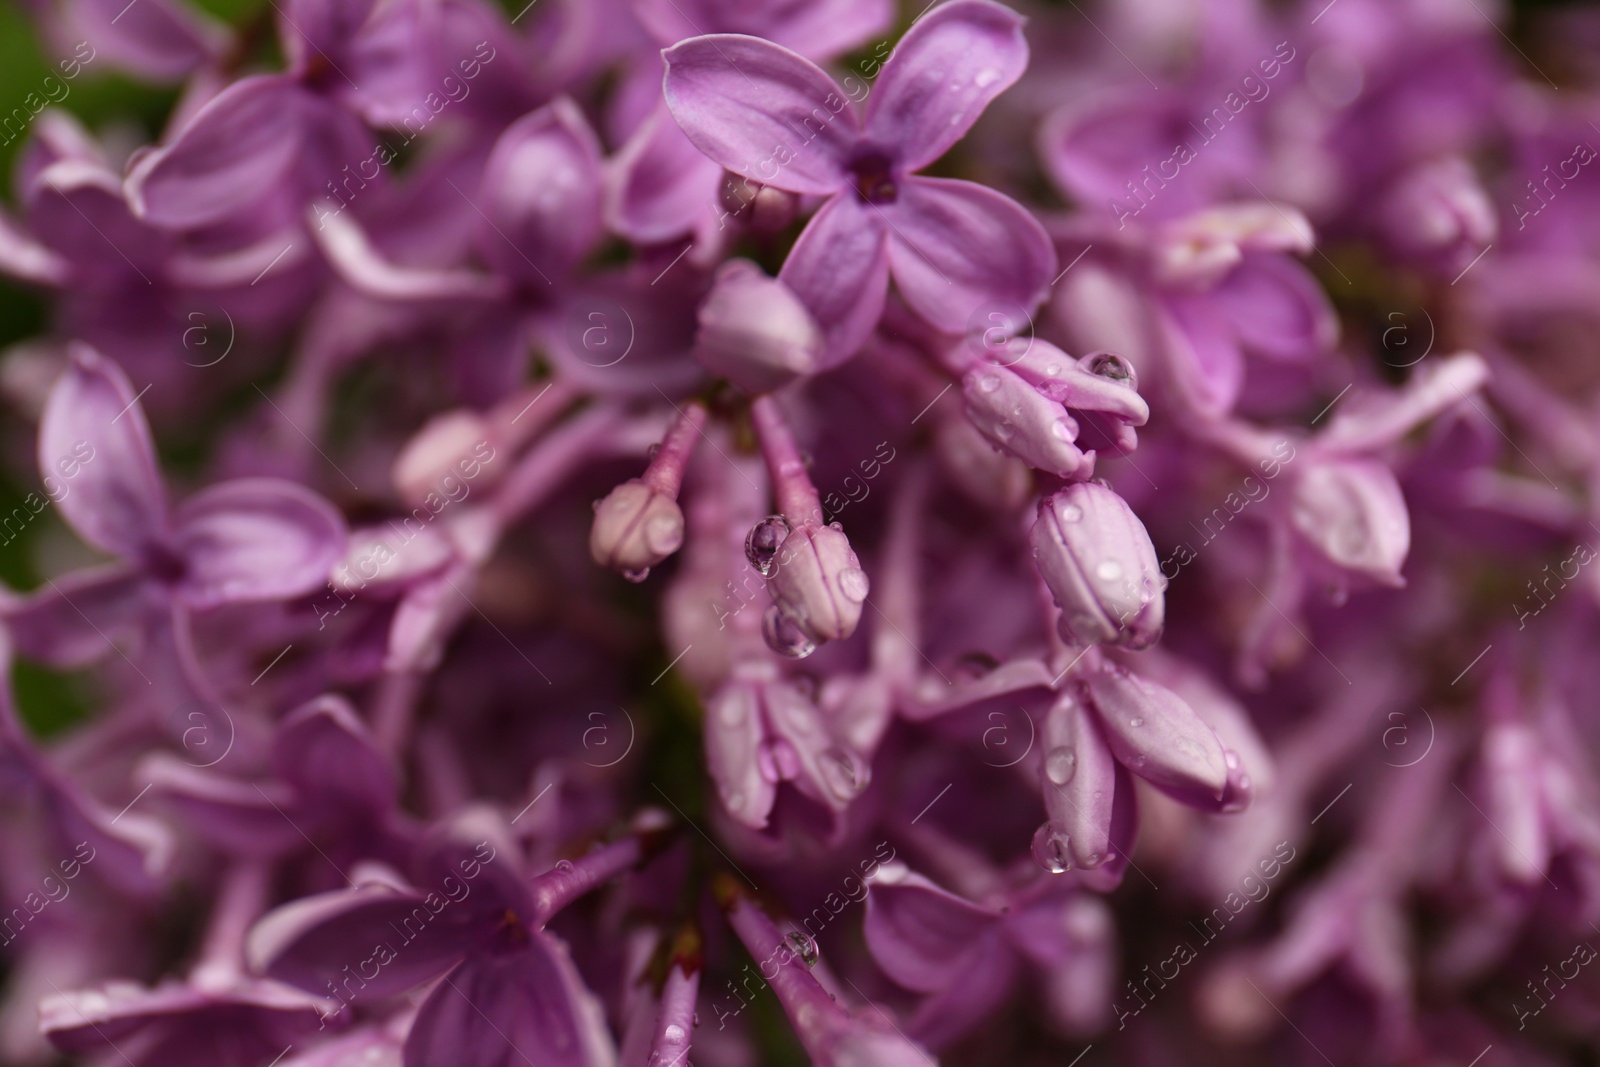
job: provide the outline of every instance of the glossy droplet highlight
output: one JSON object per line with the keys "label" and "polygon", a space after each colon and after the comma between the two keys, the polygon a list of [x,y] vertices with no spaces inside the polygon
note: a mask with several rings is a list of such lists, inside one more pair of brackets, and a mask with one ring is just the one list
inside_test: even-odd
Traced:
{"label": "glossy droplet highlight", "polygon": [[1058,786],[1063,786],[1069,783],[1073,777],[1076,769],[1076,755],[1069,749],[1063,747],[1052,750],[1048,755],[1045,764],[1047,776],[1052,783]]}
{"label": "glossy droplet highlight", "polygon": [[763,616],[762,629],[763,637],[769,648],[781,655],[796,659],[805,658],[815,651],[816,645],[792,619],[785,615],[777,605],[771,605]]}
{"label": "glossy droplet highlight", "polygon": [[1113,582],[1122,577],[1123,571],[1121,564],[1113,560],[1105,560],[1096,566],[1096,575],[1102,582]]}
{"label": "glossy droplet highlight", "polygon": [[757,523],[748,534],[745,543],[746,557],[751,566],[764,577],[769,577],[776,568],[779,548],[792,529],[782,515],[772,515]]}
{"label": "glossy droplet highlight", "polygon": [[996,375],[988,374],[980,377],[977,384],[980,391],[987,393],[991,393],[999,389],[1001,383],[1000,378]]}
{"label": "glossy droplet highlight", "polygon": [[1051,822],[1046,822],[1040,826],[1033,836],[1031,847],[1032,854],[1035,860],[1043,869],[1052,874],[1060,874],[1068,871],[1072,868],[1068,835]]}
{"label": "glossy droplet highlight", "polygon": [[1137,390],[1137,378],[1133,366],[1121,356],[1107,352],[1086,355],[1080,365],[1090,373],[1127,386]]}
{"label": "glossy droplet highlight", "polygon": [[798,931],[790,931],[785,939],[800,960],[808,967],[814,966],[820,955],[817,944],[811,937]]}
{"label": "glossy droplet highlight", "polygon": [[626,580],[636,584],[641,583],[647,579],[650,572],[650,567],[647,567],[631,570],[625,569],[620,572],[622,577]]}

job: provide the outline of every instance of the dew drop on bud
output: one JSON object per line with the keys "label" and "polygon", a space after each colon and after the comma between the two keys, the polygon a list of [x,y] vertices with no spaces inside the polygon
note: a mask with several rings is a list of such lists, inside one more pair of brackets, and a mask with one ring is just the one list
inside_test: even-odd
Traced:
{"label": "dew drop on bud", "polygon": [[866,600],[870,586],[868,578],[864,571],[858,568],[848,568],[840,573],[837,580],[840,591],[846,598],[855,603],[860,603]]}
{"label": "dew drop on bud", "polygon": [[1043,869],[1052,874],[1060,874],[1069,871],[1072,867],[1069,849],[1069,837],[1052,823],[1047,821],[1038,828],[1033,837],[1031,849],[1034,859]]}
{"label": "dew drop on bud", "polygon": [[1076,770],[1076,756],[1070,749],[1062,747],[1052,750],[1048,755],[1046,761],[1046,773],[1050,781],[1057,786],[1063,786],[1070,782]]}
{"label": "dew drop on bud", "polygon": [[661,442],[657,442],[650,445],[647,451],[647,458],[651,460],[655,459],[660,450],[661,446]]}
{"label": "dew drop on bud", "polygon": [[776,604],[767,609],[762,622],[762,635],[769,648],[781,655],[797,659],[805,658],[815,651],[816,645],[791,618],[785,615]]}
{"label": "dew drop on bud", "polygon": [[1090,373],[1127,386],[1137,390],[1137,377],[1132,365],[1122,357],[1108,352],[1089,354],[1080,361],[1080,365]]}
{"label": "dew drop on bud", "polygon": [[562,872],[569,872],[574,869],[574,865],[571,860],[563,859],[555,863],[555,869]]}
{"label": "dew drop on bud", "polygon": [[1076,522],[1081,521],[1083,514],[1082,509],[1075,504],[1069,504],[1060,509],[1060,517],[1063,522]]}
{"label": "dew drop on bud", "polygon": [[807,935],[798,931],[792,931],[786,935],[786,941],[794,950],[798,958],[808,967],[814,966],[819,958],[819,951],[815,941]]}
{"label": "dew drop on bud", "polygon": [[646,580],[650,572],[650,567],[646,567],[633,570],[623,569],[620,574],[628,581],[634,583],[641,583]]}
{"label": "dew drop on bud", "polygon": [[832,792],[843,799],[852,798],[865,787],[868,772],[860,758],[852,751],[836,746],[827,750],[819,762],[821,772]]}
{"label": "dew drop on bud", "polygon": [[762,520],[753,527],[747,536],[745,544],[746,557],[752,567],[764,577],[770,577],[776,568],[778,549],[791,531],[789,524],[781,515],[773,515]]}

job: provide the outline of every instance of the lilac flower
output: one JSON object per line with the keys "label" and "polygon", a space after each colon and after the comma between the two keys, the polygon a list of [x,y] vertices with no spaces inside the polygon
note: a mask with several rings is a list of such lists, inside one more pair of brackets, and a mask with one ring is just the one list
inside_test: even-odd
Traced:
{"label": "lilac flower", "polygon": [[[418,888],[372,883],[305,898],[267,915],[249,936],[251,963],[267,974],[303,989],[337,997],[340,1012],[357,1001],[383,999],[435,978],[441,979],[424,1001],[406,1039],[406,1064],[501,1063],[509,1048],[544,1062],[592,1065],[614,1063],[615,1052],[597,1005],[572,964],[567,946],[543,928],[551,916],[576,897],[638,862],[646,846],[641,837],[629,838],[528,881],[498,821],[480,812],[459,818],[421,857]],[[480,1024],[486,1015],[495,1025],[487,1030]]]}
{"label": "lilac flower", "polygon": [[30,595],[6,609],[5,615],[20,652],[54,663],[75,663],[105,655],[111,646],[104,629],[135,625],[174,629],[182,658],[189,614],[231,604],[291,599],[322,585],[346,538],[342,520],[323,499],[296,485],[264,478],[223,482],[197,494],[174,511],[168,509],[149,431],[132,385],[116,366],[85,346],[79,346],[49,400],[40,424],[39,453],[42,474],[53,482],[65,463],[77,468],[75,489],[57,503],[64,517],[86,542],[118,558],[114,564],[89,570]]}
{"label": "lilac flower", "polygon": [[992,100],[1019,78],[1028,59],[1018,16],[987,0],[962,0],[939,7],[909,30],[882,72],[860,120],[849,107],[851,96],[824,72],[792,51],[756,38],[724,34],[692,39],[667,50],[666,99],[674,117],[699,149],[735,174],[791,192],[827,198],[787,259],[779,278],[797,294],[827,330],[827,366],[853,354],[877,323],[891,270],[904,299],[922,316],[945,332],[958,333],[986,300],[1033,308],[1049,281],[1056,264],[1042,229],[1014,200],[972,183],[913,176],[956,144]]}
{"label": "lilac flower", "polygon": [[1012,891],[984,904],[969,902],[900,865],[885,865],[872,876],[863,934],[876,963],[900,985],[927,995],[909,1030],[937,1048],[960,1035],[990,1013],[1013,990],[1025,970],[1040,982],[1052,1021],[1066,1033],[1091,1032],[1102,1024],[1111,981],[1112,924],[1103,902],[1091,894],[1039,891],[1041,887]]}

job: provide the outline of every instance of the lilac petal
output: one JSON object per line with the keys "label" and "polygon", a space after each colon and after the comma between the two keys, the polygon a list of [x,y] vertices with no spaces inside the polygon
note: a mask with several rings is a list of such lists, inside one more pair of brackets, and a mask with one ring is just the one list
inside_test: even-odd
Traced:
{"label": "lilac petal", "polygon": [[320,54],[342,51],[369,18],[375,6],[375,0],[284,0],[282,7],[275,5],[285,53],[292,70],[302,70]]}
{"label": "lilac petal", "polygon": [[1052,1022],[1064,1033],[1084,1036],[1098,1031],[1108,1023],[1118,969],[1115,921],[1104,899],[1095,893],[1075,893],[1062,898],[1049,899],[1018,912],[1005,927],[1012,943],[1040,969],[1045,979],[1044,1004]]}
{"label": "lilac petal", "polygon": [[255,856],[275,856],[304,845],[305,839],[290,813],[296,806],[291,791],[280,784],[250,782],[196,766],[169,753],[159,752],[146,757],[137,767],[136,778],[151,784],[151,795],[175,812],[181,823],[212,847],[236,854]]}
{"label": "lilac petal", "polygon": [[617,1056],[598,1000],[584,985],[565,945],[546,932],[536,930],[524,950],[474,957],[445,977],[422,1004],[405,1043],[404,1060],[407,1067],[506,1067],[526,1061],[545,1067],[612,1067]]}
{"label": "lilac petal", "polygon": [[393,806],[396,789],[395,776],[388,760],[378,751],[365,726],[345,699],[329,694],[295,710],[280,724],[271,757],[277,777],[296,786],[303,802],[321,815],[344,811],[375,818]]}
{"label": "lilac petal", "polygon": [[1076,443],[1079,429],[1060,404],[1043,395],[1033,385],[1009,369],[980,363],[967,372],[963,379],[966,416],[994,447],[1025,462],[1029,466],[1067,479],[1086,478],[1093,473],[1093,456],[1086,456]]}
{"label": "lilac petal", "polygon": [[946,333],[965,333],[973,314],[989,301],[1030,311],[1040,302],[1056,269],[1055,251],[1046,231],[1029,212],[1007,196],[983,186],[960,180],[913,177],[901,182],[897,203],[864,209],[882,213],[889,228],[889,257],[896,285],[908,304],[924,319]]}
{"label": "lilac petal", "polygon": [[131,982],[116,981],[94,988],[57,993],[40,1003],[40,1026],[54,1045],[63,1051],[82,1052],[102,1048],[155,1023],[192,1020],[211,1014],[219,1026],[229,1022],[246,1030],[251,1038],[258,1038],[260,1024],[306,1031],[319,1024],[324,1004],[295,990],[270,982],[245,979],[230,987],[214,990],[172,980],[150,989]]}
{"label": "lilac petal", "polygon": [[1022,33],[1023,18],[1007,8],[987,0],[956,0],[937,7],[914,23],[895,48],[869,100],[865,122],[866,138],[876,145],[895,146],[897,166],[903,171],[917,171],[940,157],[965,135],[986,107],[1021,76],[1028,63],[1028,48]]}
{"label": "lilac petal", "polygon": [[1546,758],[1542,753],[1536,732],[1522,723],[1495,723],[1484,736],[1481,755],[1485,790],[1484,808],[1498,831],[1493,843],[1501,868],[1515,883],[1537,885],[1549,866],[1552,842],[1542,808]]}
{"label": "lilac petal", "polygon": [[[433,828],[418,848],[415,868],[417,885],[450,895],[461,894],[461,903],[455,910],[471,913],[477,926],[498,927],[509,912],[526,920],[538,910],[521,864],[522,848],[503,812],[483,802],[469,806]],[[459,885],[466,884],[468,892],[462,893]]]}
{"label": "lilac petal", "polygon": [[1083,679],[1089,699],[1098,713],[1107,744],[1118,759],[1132,771],[1182,801],[1207,803],[1223,796],[1227,786],[1228,770],[1223,749],[1215,734],[1183,700],[1170,690],[1115,665],[1086,673]]}
{"label": "lilac petal", "polygon": [[891,0],[812,0],[806,3],[750,3],[746,0],[633,0],[634,15],[656,40],[667,45],[708,32],[749,34],[763,38],[819,62],[866,43],[889,28],[894,12]]}
{"label": "lilac petal", "polygon": [[1248,255],[1209,295],[1232,324],[1245,351],[1258,357],[1288,361],[1309,359],[1329,350],[1337,342],[1338,322],[1331,304],[1311,274],[1300,263],[1279,254]]}
{"label": "lilac petal", "polygon": [[130,5],[124,0],[72,0],[65,6],[65,17],[76,38],[94,42],[94,59],[116,66],[145,80],[175,81],[190,73],[197,66],[220,55],[227,41],[227,33],[188,5],[161,0]]}
{"label": "lilac petal", "polygon": [[1114,808],[1117,802],[1116,775],[1118,766],[1101,727],[1086,700],[1072,688],[1061,693],[1045,721],[1041,738],[1044,757],[1040,772],[1045,807],[1052,824],[1066,835],[1068,852],[1075,869],[1094,869],[1117,857],[1112,838]]}
{"label": "lilac petal", "polygon": [[477,203],[482,213],[475,235],[475,246],[483,259],[501,274],[531,284],[551,284],[551,278],[590,252],[600,232],[600,150],[597,138],[573,101],[563,97],[513,123],[500,137],[487,161]]}
{"label": "lilac petal", "polygon": [[303,129],[308,119],[307,93],[291,77],[276,74],[245,78],[228,87],[201,108],[171,142],[140,157],[128,174],[127,194],[136,214],[156,225],[174,228],[194,227],[216,221],[252,204],[281,184],[299,154]]}
{"label": "lilac petal", "polygon": [[320,496],[295,484],[272,479],[241,479],[220,484],[193,496],[176,512],[174,542],[185,562],[185,571],[176,588],[179,595],[193,608],[204,609],[227,603],[292,599],[323,586],[344,551],[346,531],[340,514]]}
{"label": "lilac petal", "polygon": [[729,34],[693,37],[666,50],[665,100],[674,118],[697,148],[725,168],[756,182],[797,193],[825,195],[846,187],[845,168],[858,126],[843,90],[818,66],[783,47],[758,38]]}
{"label": "lilac petal", "polygon": [[344,281],[360,293],[378,300],[395,302],[448,301],[462,298],[480,300],[503,296],[503,287],[499,280],[470,270],[460,269],[406,266],[392,262],[373,246],[366,232],[357,221],[319,205],[311,209],[318,221],[312,232],[325,256]]}
{"label": "lilac petal", "polygon": [[869,207],[850,196],[838,196],[823,205],[798,238],[777,278],[804,303],[825,333],[826,345],[817,369],[823,371],[839,364],[857,351],[875,329],[886,301],[889,271],[889,257],[886,228]]}
{"label": "lilac petal", "polygon": [[[134,389],[120,368],[85,345],[74,344],[68,368],[52,390],[39,424],[39,464],[47,485],[64,484],[71,486],[57,503],[64,518],[85,541],[125,558],[136,559],[165,535],[166,503],[149,429]],[[59,482],[73,471],[70,483]]]}
{"label": "lilac petal", "polygon": [[251,928],[245,949],[253,970],[320,996],[333,992],[370,1001],[395,995],[440,975],[476,943],[474,926],[466,922],[467,912],[442,892],[402,891],[388,885],[371,884],[303,897],[269,912]]}
{"label": "lilac petal", "polygon": [[897,983],[915,992],[930,993],[962,983],[976,956],[986,945],[985,935],[998,928],[999,911],[970,902],[899,866],[879,870],[872,880],[867,896],[863,933],[875,963]]}
{"label": "lilac petal", "polygon": [[1358,391],[1343,402],[1317,441],[1319,448],[1344,452],[1371,451],[1396,443],[1423,423],[1468,400],[1484,385],[1489,376],[1488,367],[1479,355],[1467,351],[1441,360],[1431,360],[1419,365],[1403,387],[1366,394]]}
{"label": "lilac petal", "polygon": [[1220,309],[1205,297],[1170,295],[1165,302],[1167,314],[1160,321],[1168,370],[1183,401],[1203,417],[1214,418],[1230,412],[1237,400],[1244,381],[1244,359],[1231,325],[1222,315]]}
{"label": "lilac petal", "polygon": [[48,582],[25,597],[6,603],[0,610],[17,652],[29,659],[59,667],[79,667],[110,654],[116,647],[113,642],[133,630],[162,600],[141,570],[120,563],[106,567],[72,573]]}
{"label": "lilac petal", "polygon": [[714,211],[722,211],[718,198],[723,169],[699,151],[662,107],[640,125],[612,160],[607,172],[605,213],[608,225],[617,233],[637,243],[659,243],[692,231]]}
{"label": "lilac petal", "polygon": [[107,883],[129,894],[146,894],[165,873],[177,845],[169,828],[157,818],[127,810],[114,814],[64,776],[41,764],[37,773],[44,788],[42,801],[49,811],[63,856],[87,845],[93,857],[92,870]]}
{"label": "lilac petal", "polygon": [[768,685],[764,691],[765,704],[773,735],[786,743],[799,764],[794,780],[799,791],[836,812],[842,812],[870,784],[870,766],[853,747],[835,736],[836,731],[811,700],[790,684],[778,682]]}
{"label": "lilac petal", "polygon": [[[923,1000],[917,1007],[915,1014],[905,1026],[906,1035],[929,1049],[941,1048],[964,1036],[995,1012],[998,1006],[1015,993],[1021,960],[1005,941],[995,938],[984,940],[970,957],[965,973],[956,981]],[[923,1055],[921,1062],[925,1065],[938,1062]],[[907,1067],[919,1061],[907,1056]]]}
{"label": "lilac petal", "polygon": [[1410,546],[1410,522],[1403,494],[1392,470],[1382,461],[1352,459],[1316,462],[1303,469],[1294,480],[1290,512],[1293,527],[1318,554],[1339,569],[1361,575],[1383,585],[1398,587],[1405,585],[1401,572]]}
{"label": "lilac petal", "polygon": [[705,730],[706,760],[723,805],[738,822],[756,829],[765,828],[776,794],[776,783],[762,774],[757,756],[764,737],[761,711],[755,689],[751,684],[737,682],[724,688],[708,705]]}
{"label": "lilac petal", "polygon": [[988,705],[1005,706],[1027,704],[1036,705],[1051,694],[1053,674],[1042,660],[1029,658],[1008,661],[974,679],[958,681],[954,686],[948,686],[935,678],[926,690],[933,699],[920,698],[902,703],[901,714],[915,722],[969,709],[985,709]]}
{"label": "lilac petal", "polygon": [[0,211],[0,271],[16,280],[42,285],[60,285],[66,282],[70,269],[68,262],[49,247],[33,239],[5,214]]}

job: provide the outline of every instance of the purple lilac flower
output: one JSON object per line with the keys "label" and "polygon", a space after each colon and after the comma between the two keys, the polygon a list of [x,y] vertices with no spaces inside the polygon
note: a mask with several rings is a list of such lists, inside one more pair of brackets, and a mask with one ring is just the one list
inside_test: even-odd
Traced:
{"label": "purple lilac flower", "polygon": [[1071,5],[879,0],[304,0],[199,8],[190,0],[27,0],[49,79],[0,101],[14,196],[0,212],[1,308],[24,307],[0,353],[0,999],[0,1061],[146,1067],[635,1067],[948,1064],[1565,1064],[1594,1058],[1594,940],[1600,927],[1600,629],[1600,197],[1600,23],[1591,11],[1418,0],[1107,0]]}

